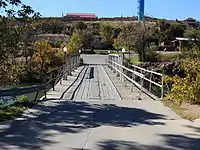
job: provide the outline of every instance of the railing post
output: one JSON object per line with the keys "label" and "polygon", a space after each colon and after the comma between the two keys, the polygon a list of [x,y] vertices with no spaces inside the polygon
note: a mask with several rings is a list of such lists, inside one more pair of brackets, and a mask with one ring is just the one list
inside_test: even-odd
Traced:
{"label": "railing post", "polygon": [[72,56],[72,71],[74,71],[74,67],[75,65],[74,60],[74,56]]}
{"label": "railing post", "polygon": [[122,69],[123,63],[123,58],[121,54],[120,57],[120,66],[121,64],[120,68],[120,72],[121,72],[120,75],[120,81],[123,81],[123,75],[121,73],[123,73],[123,67]]}
{"label": "railing post", "polygon": [[164,94],[164,78],[162,74],[162,81],[161,94],[161,100],[163,100]]}
{"label": "railing post", "polygon": [[39,92],[38,90],[34,99],[34,101],[37,101],[37,97],[38,97]]}
{"label": "railing post", "polygon": [[67,72],[68,66],[67,68],[68,64],[67,62],[63,68],[63,70],[62,74],[63,80],[67,80]]}
{"label": "railing post", "polygon": [[47,97],[46,88],[45,90],[44,88],[44,92],[45,100]]}
{"label": "railing post", "polygon": [[[132,76],[132,80],[134,80],[135,73],[133,71]],[[131,92],[133,92],[133,89],[134,83],[132,82]]]}
{"label": "railing post", "polygon": [[138,100],[142,100],[141,96],[142,94],[142,90],[144,82],[144,77],[143,74],[141,78],[140,76],[141,87],[140,85],[140,92]]}
{"label": "railing post", "polygon": [[71,69],[72,65],[71,62],[72,64],[72,59],[70,55],[69,56],[69,64],[68,68],[69,66],[68,73],[70,76],[71,74],[71,73],[72,67]]}
{"label": "railing post", "polygon": [[153,75],[151,71],[150,76],[150,81],[149,88],[149,92],[151,92],[152,82],[151,84],[152,79],[152,75]]}
{"label": "railing post", "polygon": [[54,79],[55,81],[54,77],[55,79],[54,72],[52,72],[52,78],[53,80],[52,81],[53,91],[55,91],[55,86]]}
{"label": "railing post", "polygon": [[113,70],[113,57],[111,55],[111,70]]}
{"label": "railing post", "polygon": [[[125,87],[127,87],[127,80],[124,76],[124,79]],[[127,70],[125,68],[124,74],[127,76]]]}

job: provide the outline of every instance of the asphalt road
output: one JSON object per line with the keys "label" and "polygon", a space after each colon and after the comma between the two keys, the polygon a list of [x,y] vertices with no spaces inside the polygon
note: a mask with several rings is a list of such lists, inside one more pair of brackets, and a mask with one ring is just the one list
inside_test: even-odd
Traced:
{"label": "asphalt road", "polygon": [[83,58],[84,64],[91,64],[89,65],[94,64],[106,64],[106,61],[108,57],[108,55],[89,55],[83,54],[82,53],[81,58]]}
{"label": "asphalt road", "polygon": [[[73,100],[71,102],[66,96],[64,100],[53,99],[52,95],[50,100],[48,100],[40,104],[24,116],[13,121],[0,124],[0,150],[158,150],[200,150],[200,125],[186,120],[182,119],[159,101],[155,101],[142,93],[142,102],[135,99],[128,99],[133,96],[129,89],[125,87],[123,82],[119,82],[111,72],[106,73],[104,68],[101,64],[105,61],[106,56],[91,55],[82,55],[84,62],[90,64],[88,69],[77,91]],[[62,88],[58,88],[55,95],[61,94]],[[126,98],[122,99],[119,94]],[[121,89],[118,94],[117,89]],[[115,86],[111,84],[115,82]]]}

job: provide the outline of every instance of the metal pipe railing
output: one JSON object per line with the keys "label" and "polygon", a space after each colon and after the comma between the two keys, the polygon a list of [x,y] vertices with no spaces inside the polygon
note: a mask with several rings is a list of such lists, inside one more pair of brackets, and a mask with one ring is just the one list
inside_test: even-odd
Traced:
{"label": "metal pipe railing", "polygon": [[[126,78],[124,79],[126,79],[132,83],[132,86],[131,91],[133,91],[133,85],[134,85],[141,89],[147,89],[149,93],[152,93],[152,87],[153,85],[159,88],[160,88],[160,98],[163,99],[164,91],[164,83],[163,78],[164,78],[163,74],[149,70],[133,65],[132,64],[133,69],[128,68],[124,66],[123,65],[122,63],[123,61],[120,56],[121,55],[111,54],[108,57],[108,64],[109,68],[110,68],[120,74],[120,79]],[[154,78],[154,76],[158,76],[159,79],[160,77],[160,82],[157,82],[153,80]],[[147,83],[148,81],[149,85],[145,88],[145,83]],[[131,78],[128,73],[128,72],[131,73]],[[137,78],[139,78],[139,82],[137,82]],[[149,78],[147,77],[149,74]]]}
{"label": "metal pipe railing", "polygon": [[[9,96],[14,97],[26,94],[32,93],[36,93],[34,100],[36,100],[40,91],[44,91],[45,99],[47,94],[46,92],[51,88],[53,88],[53,90],[57,90],[55,89],[55,85],[60,81],[60,84],[62,84],[61,80],[64,79],[68,79],[64,77],[69,75],[67,74],[72,72],[69,71],[72,71],[77,68],[80,64],[80,55],[78,54],[74,54],[69,56],[65,58],[68,59],[64,65],[58,68],[52,70],[43,75],[44,77],[48,75],[53,75],[53,77],[47,82],[43,84],[30,86],[23,87],[19,87],[3,89],[0,90],[0,97]],[[57,71],[57,75],[56,73]]]}

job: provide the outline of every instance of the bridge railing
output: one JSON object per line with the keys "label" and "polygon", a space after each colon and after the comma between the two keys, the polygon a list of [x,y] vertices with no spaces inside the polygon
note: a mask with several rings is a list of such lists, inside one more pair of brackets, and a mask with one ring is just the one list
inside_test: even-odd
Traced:
{"label": "bridge railing", "polygon": [[123,57],[119,55],[115,55],[111,54],[108,57],[108,65],[116,74],[116,76],[120,76],[120,80],[124,81],[126,85],[126,80],[127,80],[132,83],[132,86],[131,91],[133,91],[133,87],[134,85],[138,87],[141,90],[155,96],[161,98],[159,99],[163,99],[164,91],[164,87],[163,78],[164,78],[163,74],[153,71],[149,70],[133,65],[129,68],[123,66]]}
{"label": "bridge railing", "polygon": [[[23,87],[18,87],[2,89],[0,91],[0,98],[7,97],[11,97],[14,99],[18,96],[27,94],[31,93],[35,93],[34,96],[34,100],[37,100],[38,96],[40,92],[45,92],[41,95],[44,95],[44,98],[48,98],[46,96],[47,91],[52,88],[55,92],[55,85],[59,83],[62,84],[62,79],[65,80],[67,80],[67,76],[71,74],[71,72],[77,68],[80,64],[80,55],[78,54],[74,54],[72,55],[68,55],[65,57],[65,61],[64,65],[60,67],[55,69],[48,72],[43,75],[43,79],[45,83],[39,84],[40,85],[35,85]],[[47,76],[51,78],[47,81]]]}

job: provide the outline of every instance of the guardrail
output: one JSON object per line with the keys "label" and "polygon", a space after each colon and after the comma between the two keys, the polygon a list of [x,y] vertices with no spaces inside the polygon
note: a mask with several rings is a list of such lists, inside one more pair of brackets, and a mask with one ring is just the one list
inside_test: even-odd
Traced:
{"label": "guardrail", "polygon": [[[123,57],[119,55],[116,55],[110,54],[108,58],[108,65],[117,75],[120,74],[120,80],[123,80],[124,82],[124,78],[131,82],[132,84],[131,92],[133,89],[133,85],[137,86],[141,91],[144,90],[147,92],[152,94],[162,99],[163,99],[164,91],[164,87],[163,78],[164,76],[160,73],[159,73],[149,70],[133,65],[130,67],[132,67],[131,69],[124,66],[123,65]],[[152,87],[154,87],[159,88],[160,94],[153,92]]]}
{"label": "guardrail", "polygon": [[14,97],[22,95],[31,93],[35,93],[35,97],[34,100],[38,100],[37,99],[39,92],[44,91],[44,96],[46,99],[46,93],[50,88],[54,88],[52,89],[55,90],[55,86],[59,81],[61,85],[62,83],[62,79],[65,80],[67,80],[67,76],[71,74],[71,72],[77,68],[80,64],[80,55],[79,54],[75,54],[71,55],[66,55],[64,65],[60,67],[50,71],[45,74],[44,75],[43,77],[45,80],[46,76],[51,76],[51,79],[47,82],[43,84],[30,86],[23,87],[19,87],[4,89],[0,90],[0,97],[9,96]]}

